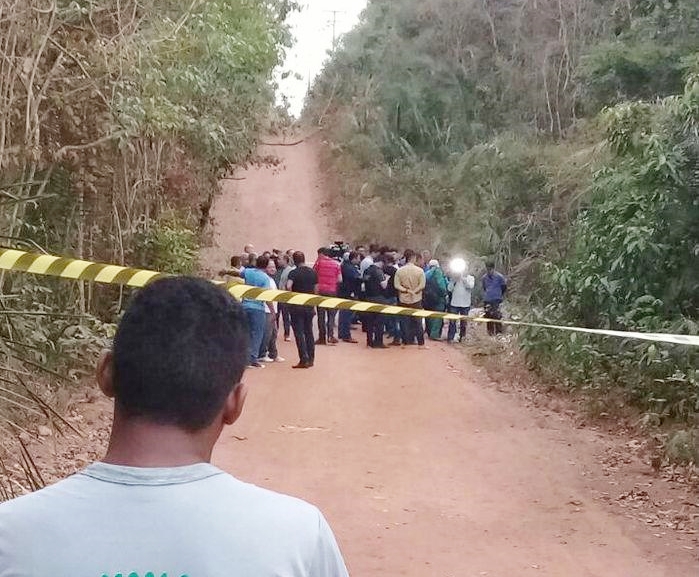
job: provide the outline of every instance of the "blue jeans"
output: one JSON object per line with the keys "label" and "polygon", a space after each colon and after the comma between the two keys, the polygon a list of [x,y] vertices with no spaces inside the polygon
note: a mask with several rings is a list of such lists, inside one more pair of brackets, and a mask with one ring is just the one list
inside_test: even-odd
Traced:
{"label": "blue jeans", "polygon": [[[396,341],[401,341],[401,332],[399,318],[398,316],[390,315],[385,315],[385,329],[387,334]],[[398,302],[397,298],[387,298],[387,304],[392,305],[398,305]]]}
{"label": "blue jeans", "polygon": [[351,325],[354,312],[349,310],[341,309],[339,312],[338,335],[339,339],[351,339]]}
{"label": "blue jeans", "polygon": [[[470,307],[455,307],[449,306],[448,312],[455,314],[458,314],[466,316],[470,313]],[[452,341],[456,334],[456,321],[452,320],[453,321],[449,321],[448,332],[448,341]],[[464,319],[460,320],[459,336],[463,339],[466,333],[467,321]]]}
{"label": "blue jeans", "polygon": [[[326,309],[322,307],[317,307],[317,314],[318,316],[317,320],[319,335],[319,340],[323,342],[334,338],[335,329],[336,309]],[[333,295],[321,295],[324,296],[335,296]]]}
{"label": "blue jeans", "polygon": [[265,310],[253,309],[246,308],[245,311],[248,323],[248,327],[250,338],[250,358],[249,363],[253,364],[257,362],[259,352],[263,342],[266,325],[266,315]]}

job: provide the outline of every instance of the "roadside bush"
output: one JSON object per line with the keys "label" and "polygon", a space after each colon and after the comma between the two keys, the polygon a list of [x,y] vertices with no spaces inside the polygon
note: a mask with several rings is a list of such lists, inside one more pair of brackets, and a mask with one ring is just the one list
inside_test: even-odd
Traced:
{"label": "roadside bush", "polygon": [[178,220],[174,219],[156,221],[145,231],[141,235],[141,239],[138,244],[139,250],[137,259],[143,267],[166,273],[177,274],[194,274],[197,265],[199,245],[197,233]]}
{"label": "roadside bush", "polygon": [[[699,241],[699,141],[696,136],[699,122],[699,77],[689,76],[684,94],[655,104],[635,103],[621,105],[603,112],[611,158],[594,176],[588,203],[573,225],[573,247],[560,265],[550,265],[536,301],[542,305],[533,318],[557,323],[623,330],[699,334],[699,268],[697,264]],[[534,366],[547,370],[554,366],[572,387],[621,388],[627,399],[658,422],[671,419],[693,422],[699,414],[699,353],[696,348],[628,340],[594,338],[532,330],[522,332],[522,344]]]}

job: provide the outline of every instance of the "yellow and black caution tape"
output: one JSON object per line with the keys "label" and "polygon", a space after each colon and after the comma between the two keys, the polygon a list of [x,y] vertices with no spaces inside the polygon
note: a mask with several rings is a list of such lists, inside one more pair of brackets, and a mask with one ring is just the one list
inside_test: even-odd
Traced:
{"label": "yellow and black caution tape", "polygon": [[[154,281],[171,275],[160,272],[62,257],[27,252],[14,249],[0,248],[0,270],[19,271],[68,279],[136,287],[143,287]],[[359,312],[409,316],[421,318],[437,318],[445,320],[467,320],[475,322],[489,322],[489,319],[382,304],[254,287],[237,282],[213,281],[217,284],[222,285],[237,299],[247,299],[296,305],[349,310]],[[502,324],[533,327],[551,330],[559,330],[616,337],[694,346],[699,346],[699,336],[595,329],[507,320],[500,320]]]}

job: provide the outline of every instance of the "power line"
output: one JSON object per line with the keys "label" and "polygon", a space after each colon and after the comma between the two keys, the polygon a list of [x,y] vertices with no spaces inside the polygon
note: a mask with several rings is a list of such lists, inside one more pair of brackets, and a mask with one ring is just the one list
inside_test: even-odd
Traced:
{"label": "power line", "polygon": [[346,11],[340,10],[327,10],[324,12],[332,14],[332,37],[333,35],[332,46],[333,50],[337,49],[336,48],[337,37],[336,32],[337,14],[346,14]]}

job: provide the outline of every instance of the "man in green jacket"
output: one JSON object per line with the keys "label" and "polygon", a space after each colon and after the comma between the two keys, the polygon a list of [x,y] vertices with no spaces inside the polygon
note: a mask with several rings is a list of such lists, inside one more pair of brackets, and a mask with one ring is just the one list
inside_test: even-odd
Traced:
{"label": "man in green jacket", "polygon": [[[426,273],[426,284],[423,296],[423,307],[427,310],[437,311],[442,312],[446,311],[447,303],[447,293],[448,281],[436,258],[429,261],[428,269]],[[440,340],[443,328],[443,320],[431,318],[426,320],[427,329],[428,335],[431,340]]]}

